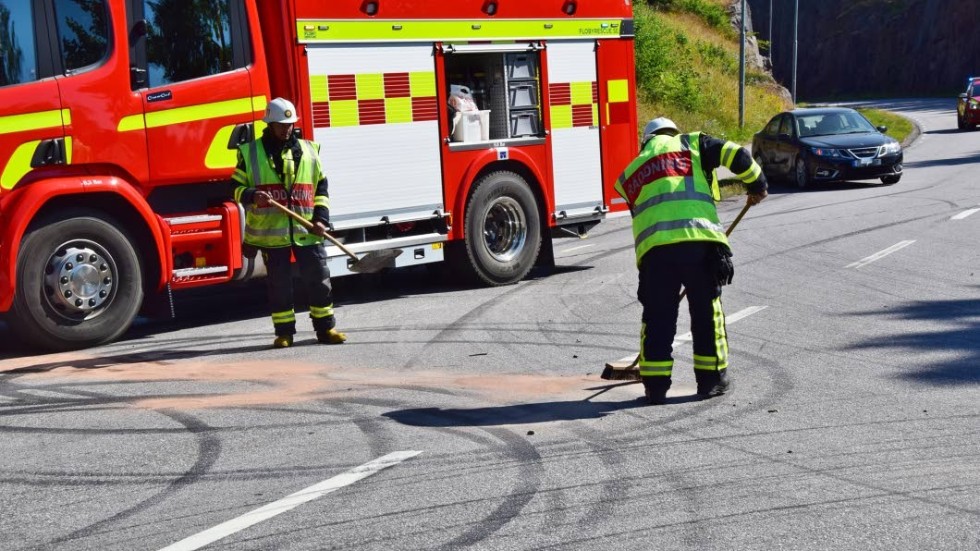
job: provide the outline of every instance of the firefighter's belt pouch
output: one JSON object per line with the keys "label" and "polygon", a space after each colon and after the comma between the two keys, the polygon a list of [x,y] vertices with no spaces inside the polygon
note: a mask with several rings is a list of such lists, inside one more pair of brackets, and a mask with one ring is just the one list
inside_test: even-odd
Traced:
{"label": "firefighter's belt pouch", "polygon": [[247,243],[243,243],[242,247],[242,251],[243,257],[249,259],[253,259],[257,256],[258,252],[258,247]]}
{"label": "firefighter's belt pouch", "polygon": [[714,252],[709,256],[719,286],[723,286],[731,283],[734,275],[734,265],[732,261],[732,252],[726,245],[718,243],[714,248]]}

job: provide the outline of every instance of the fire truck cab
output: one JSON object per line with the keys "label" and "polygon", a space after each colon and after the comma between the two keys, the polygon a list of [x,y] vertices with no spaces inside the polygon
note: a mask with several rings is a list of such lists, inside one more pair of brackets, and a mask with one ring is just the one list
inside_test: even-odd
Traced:
{"label": "fire truck cab", "polygon": [[[298,107],[301,136],[321,143],[321,158],[328,178],[335,235],[357,254],[392,248],[402,249],[392,268],[454,259],[487,285],[504,285],[521,280],[541,257],[550,257],[552,235],[580,235],[615,209],[613,179],[636,153],[637,130],[631,5],[629,0],[546,0],[534,3],[505,0],[212,0],[0,0],[0,312],[13,330],[41,349],[72,349],[108,342],[124,333],[138,313],[181,289],[243,280],[263,273],[260,258],[242,257],[244,208],[232,200],[230,179],[239,145],[262,134],[264,106],[274,97],[287,97]],[[328,246],[333,277],[350,274],[345,254]]]}

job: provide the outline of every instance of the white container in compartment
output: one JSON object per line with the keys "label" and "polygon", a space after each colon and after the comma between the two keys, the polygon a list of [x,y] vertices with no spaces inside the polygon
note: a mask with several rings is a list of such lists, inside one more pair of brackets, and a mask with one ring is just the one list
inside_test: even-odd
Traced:
{"label": "white container in compartment", "polygon": [[458,112],[452,136],[453,142],[476,142],[489,140],[489,120],[490,110],[479,110],[481,111],[463,112]]}

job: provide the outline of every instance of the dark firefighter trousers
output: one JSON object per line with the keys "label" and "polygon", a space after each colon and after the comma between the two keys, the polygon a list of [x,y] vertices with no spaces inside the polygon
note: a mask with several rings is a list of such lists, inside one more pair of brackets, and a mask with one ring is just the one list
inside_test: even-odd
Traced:
{"label": "dark firefighter trousers", "polygon": [[273,321],[276,336],[292,335],[296,333],[295,314],[293,296],[293,266],[291,260],[291,253],[295,256],[300,278],[306,290],[313,327],[314,331],[325,331],[335,327],[331,284],[326,252],[322,244],[274,248],[261,248],[263,259],[267,269],[267,281],[268,301]]}
{"label": "dark firefighter trousers", "polygon": [[641,332],[640,373],[646,387],[665,393],[670,384],[673,364],[672,345],[676,333],[681,291],[685,289],[690,312],[695,374],[699,389],[712,386],[719,381],[722,371],[728,367],[728,349],[725,319],[721,304],[721,290],[715,265],[717,245],[709,242],[687,242],[654,247],[645,254],[640,264],[638,298],[643,307]]}

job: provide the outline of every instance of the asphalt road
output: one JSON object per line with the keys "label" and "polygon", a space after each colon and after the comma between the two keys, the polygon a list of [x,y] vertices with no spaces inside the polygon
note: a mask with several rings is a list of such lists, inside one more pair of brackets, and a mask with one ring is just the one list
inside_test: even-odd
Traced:
{"label": "asphalt road", "polygon": [[[975,240],[980,231],[980,132],[957,132],[953,100],[908,100],[885,105],[915,120],[923,133],[906,151],[906,173],[899,184],[853,183],[817,186],[802,192],[776,184],[765,202],[751,210],[733,234],[736,280],[724,293],[736,389],[708,402],[694,399],[687,313],[680,314],[674,387],[666,406],[644,406],[639,385],[613,386],[597,377],[605,362],[636,354],[640,319],[629,220],[620,216],[599,225],[589,239],[556,241],[557,269],[512,286],[492,289],[461,287],[426,270],[337,280],[338,319],[351,340],[343,346],[317,346],[306,316],[300,316],[297,347],[275,352],[261,284],[178,296],[175,323],[140,323],[118,343],[75,353],[36,356],[9,350],[0,357],[0,549],[97,550],[545,549],[976,550],[980,548],[980,260]],[[720,206],[726,224],[740,211],[740,198]]]}

